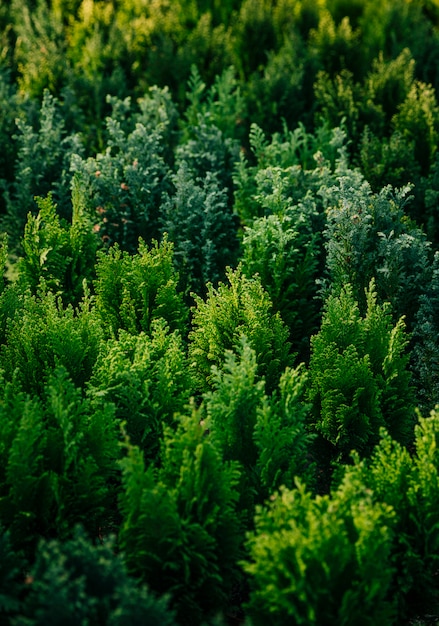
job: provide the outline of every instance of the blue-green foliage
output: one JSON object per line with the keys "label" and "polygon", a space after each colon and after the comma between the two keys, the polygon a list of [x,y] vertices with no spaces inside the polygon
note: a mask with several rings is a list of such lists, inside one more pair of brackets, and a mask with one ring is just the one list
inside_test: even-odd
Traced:
{"label": "blue-green foliage", "polygon": [[187,162],[182,161],[177,172],[173,177],[174,191],[163,203],[161,209],[162,228],[174,245],[174,258],[175,264],[182,278],[183,288],[188,294],[192,291],[200,295],[204,295],[207,282],[218,284],[219,280],[224,278],[225,268],[235,263],[238,249],[237,226],[235,217],[232,213],[229,206],[227,189],[220,186],[216,175],[210,171],[205,172],[203,176],[195,177]]}
{"label": "blue-green foliage", "polygon": [[350,175],[340,177],[335,185],[322,191],[327,209],[327,223],[325,234],[327,255],[326,266],[330,284],[337,288],[349,282],[363,310],[365,302],[364,293],[371,279],[375,279],[377,293],[381,301],[390,301],[395,318],[405,315],[410,330],[420,304],[420,298],[430,283],[432,276],[432,256],[431,245],[424,233],[409,220],[404,210],[408,200],[409,187],[397,190],[387,186],[377,194],[373,193],[368,182],[359,174],[354,177]]}
{"label": "blue-green foliage", "polygon": [[79,135],[67,133],[58,100],[45,90],[36,130],[31,123],[20,118],[16,119],[19,133],[17,138],[18,150],[15,166],[15,180],[5,192],[6,214],[2,220],[3,227],[9,234],[12,248],[16,250],[19,246],[28,214],[37,212],[33,196],[45,196],[52,190],[54,200],[58,206],[58,213],[64,218],[69,218],[71,214],[70,187],[71,174],[69,168],[72,155],[80,155],[82,151]]}
{"label": "blue-green foliage", "polygon": [[117,242],[124,251],[136,252],[139,236],[148,242],[159,237],[159,209],[163,193],[169,189],[168,177],[169,167],[167,161],[169,157],[168,144],[174,123],[174,109],[167,91],[152,90],[139,105],[140,111],[132,112],[130,99],[123,101],[112,99],[113,113],[106,120],[108,138],[106,150],[86,160],[75,154],[72,160],[72,170],[81,174],[90,211],[95,217],[95,229],[101,237],[103,243],[110,244]]}

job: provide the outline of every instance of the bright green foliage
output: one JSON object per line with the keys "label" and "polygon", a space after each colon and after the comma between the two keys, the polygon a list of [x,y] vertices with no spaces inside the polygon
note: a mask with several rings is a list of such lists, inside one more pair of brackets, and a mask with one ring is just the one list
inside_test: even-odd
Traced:
{"label": "bright green foliage", "polygon": [[244,569],[250,576],[250,598],[248,606],[252,622],[256,626],[269,623],[278,626],[290,624],[307,625],[319,625],[360,624],[366,626],[394,624],[395,606],[389,595],[393,572],[391,554],[393,534],[389,528],[393,515],[391,507],[373,501],[372,496],[357,483],[355,496],[352,492],[353,485],[344,485],[330,496],[312,498],[302,485],[291,491],[284,488],[272,497],[269,504],[258,509],[255,521],[255,531],[249,535],[247,544],[250,560],[244,563]]}
{"label": "bright green foliage", "polygon": [[264,290],[258,277],[248,278],[242,274],[242,270],[239,266],[235,271],[227,270],[228,285],[221,282],[216,289],[211,285],[207,285],[208,291],[205,302],[201,297],[195,297],[196,305],[193,310],[192,329],[189,335],[189,355],[195,378],[200,389],[207,391],[212,385],[214,375],[211,370],[213,364],[221,369],[226,356],[226,350],[237,350],[244,335],[255,352],[258,366],[257,375],[265,377],[268,392],[278,385],[279,379],[286,366],[292,361],[288,339],[288,330],[278,314],[273,313],[270,298]]}
{"label": "bright green foliage", "polygon": [[245,104],[238,81],[235,76],[233,67],[226,68],[221,75],[217,75],[213,83],[208,90],[200,75],[198,68],[194,65],[191,69],[186,97],[189,102],[185,112],[186,121],[184,125],[184,131],[189,138],[201,121],[205,124],[212,125],[221,131],[225,137],[236,137],[245,111]]}
{"label": "bright green foliage", "polygon": [[73,182],[72,198],[73,212],[71,225],[60,219],[51,194],[46,198],[36,198],[39,211],[36,216],[29,214],[22,241],[23,255],[17,263],[18,280],[22,291],[28,290],[36,295],[42,281],[53,294],[62,297],[65,304],[78,304],[84,294],[83,280],[91,281],[94,271],[94,266],[97,247],[97,240],[91,229],[91,224],[84,205],[84,198],[80,182],[76,177]]}
{"label": "bright green foliage", "polygon": [[33,97],[42,95],[45,89],[53,92],[61,87],[67,69],[65,61],[66,43],[61,8],[58,4],[58,10],[51,10],[50,5],[41,0],[30,3],[17,0],[11,0],[11,12],[18,41],[15,50],[16,61],[20,69],[19,85],[24,92]]}
{"label": "bright green foliage", "polygon": [[200,422],[200,413],[194,410],[191,415],[180,417],[177,430],[166,428],[162,451],[162,466],[160,470],[146,469],[142,454],[137,447],[127,444],[127,456],[122,462],[124,490],[121,499],[122,523],[118,539],[129,571],[159,593],[171,593],[172,604],[177,610],[179,624],[198,625],[203,617],[224,609],[235,575],[241,537],[238,517],[235,511],[237,493],[235,489],[239,476],[235,466],[224,461]]}
{"label": "bright green foliage", "polygon": [[396,131],[414,142],[414,154],[421,167],[423,174],[427,173],[433,161],[439,139],[439,106],[432,86],[421,82],[417,81],[412,86],[406,98],[399,108],[397,113],[392,120],[392,124]]}
{"label": "bright green foliage", "polygon": [[49,92],[45,91],[39,114],[39,128],[35,129],[19,117],[17,123],[19,134],[17,139],[18,151],[15,167],[15,180],[5,194],[7,212],[2,221],[9,235],[12,249],[17,249],[23,233],[23,229],[29,212],[36,213],[36,206],[34,200],[35,195],[45,197],[49,191],[53,191],[54,200],[62,217],[69,218],[71,214],[71,202],[69,188],[70,177],[69,164],[72,154],[81,154],[82,150],[79,135],[67,135],[63,118],[59,109],[59,103]]}
{"label": "bright green foliage", "polygon": [[243,336],[238,356],[230,350],[226,351],[224,363],[221,370],[217,366],[212,366],[212,382],[214,390],[205,394],[204,398],[206,406],[207,420],[206,424],[210,431],[213,441],[218,444],[225,459],[238,461],[248,471],[254,471],[257,458],[257,449],[253,439],[253,434],[257,419],[258,408],[265,397],[264,390],[264,381],[257,377],[258,366],[255,352],[248,343],[247,339]]}
{"label": "bright green foliage", "polygon": [[207,282],[217,284],[224,276],[226,266],[235,264],[238,248],[237,227],[236,220],[229,207],[227,189],[220,187],[217,176],[208,171],[203,178],[195,179],[187,164],[183,161],[173,178],[175,193],[167,198],[161,208],[163,230],[174,244],[174,261],[182,280],[184,290],[188,295],[191,291],[204,296]]}
{"label": "bright green foliage", "polygon": [[101,529],[112,523],[111,505],[113,498],[110,487],[116,476],[118,450],[113,407],[109,404],[98,405],[82,398],[81,391],[74,386],[65,369],[60,367],[56,369],[45,385],[41,400],[27,396],[10,383],[5,386],[0,406],[1,455],[0,504],[0,521],[9,532],[14,546],[18,548],[26,546],[31,551],[40,536],[66,538],[70,536],[75,523],[81,522],[90,534],[96,537]]}
{"label": "bright green foliage", "polygon": [[258,407],[258,412],[253,436],[258,455],[256,469],[259,479],[262,494],[267,497],[282,485],[292,489],[295,485],[295,479],[298,477],[307,484],[308,488],[313,488],[315,481],[315,465],[312,452],[312,447],[314,436],[309,430],[309,421],[310,405],[305,401],[309,377],[303,364],[294,369],[288,367],[280,378],[279,389],[269,398],[264,398],[264,402]]}
{"label": "bright green foliage", "polygon": [[400,618],[405,620],[408,616],[418,614],[436,605],[439,590],[436,579],[439,545],[437,502],[439,491],[439,455],[438,451],[439,415],[437,409],[427,418],[420,418],[415,428],[415,438],[413,456],[403,447],[383,431],[381,441],[374,451],[370,459],[361,461],[354,456],[355,466],[346,469],[347,479],[362,483],[373,495],[374,502],[384,502],[395,510],[392,526],[394,531],[393,561],[396,567],[392,593],[397,599]]}
{"label": "bright green foliage", "polygon": [[403,319],[393,326],[389,305],[378,305],[374,284],[372,282],[366,295],[367,305],[366,315],[362,317],[349,284],[341,290],[338,296],[332,295],[327,300],[320,331],[311,339],[310,382],[308,397],[312,404],[313,422],[317,431],[334,446],[334,453],[346,459],[353,448],[367,454],[378,441],[380,427],[385,425],[393,437],[405,445],[411,441],[414,423],[414,400],[410,373],[407,366],[409,356],[405,353],[408,342]]}
{"label": "bright green foliage", "polygon": [[269,295],[275,311],[278,312],[290,331],[293,348],[300,356],[307,355],[310,336],[317,330],[317,305],[316,301],[317,289],[316,282],[318,262],[318,250],[315,236],[312,232],[306,212],[306,207],[299,206],[287,210],[281,215],[274,214],[254,220],[252,226],[245,228],[242,243],[242,263],[243,273],[249,277],[258,274],[261,280],[262,285]]}
{"label": "bright green foliage", "polygon": [[153,320],[149,336],[142,332],[134,336],[121,329],[118,339],[108,340],[102,349],[94,368],[88,389],[92,397],[96,396],[115,405],[115,416],[120,422],[124,422],[126,431],[132,443],[140,447],[149,461],[156,461],[164,426],[172,426],[174,413],[183,412],[189,402],[192,386],[184,345],[177,331],[171,333],[163,318]]}
{"label": "bright green foliage", "polygon": [[149,334],[153,319],[164,318],[172,330],[185,330],[188,311],[183,301],[183,295],[177,290],[179,277],[173,266],[173,245],[165,236],[160,246],[155,240],[150,248],[143,240],[139,240],[138,253],[133,255],[121,250],[117,244],[108,250],[99,252],[96,268],[97,278],[95,282],[96,300],[96,310],[107,336],[117,336],[119,329],[123,329],[133,334],[137,334],[142,331]]}
{"label": "bright green foliage", "polygon": [[172,121],[167,117],[171,112],[171,108],[162,100],[168,100],[164,93],[161,103],[157,101],[157,91],[149,97],[155,101],[159,110],[155,112],[148,102],[142,105],[139,113],[132,113],[129,99],[122,102],[115,99],[111,100],[113,107],[112,117],[106,117],[107,146],[105,151],[87,159],[75,155],[72,161],[72,170],[80,173],[86,187],[88,203],[97,213],[95,230],[100,234],[104,243],[109,244],[118,242],[122,249],[135,252],[140,237],[149,242],[158,236],[159,216],[159,208],[163,192],[168,189],[166,179],[169,169],[165,159],[169,127]]}
{"label": "bright green foliage", "polygon": [[[64,308],[60,297],[56,298],[52,293],[43,291],[44,283],[36,296],[29,295],[17,296],[14,287],[8,288],[4,294],[3,301],[7,310],[11,306],[14,316],[6,322],[5,343],[0,350],[2,366],[7,380],[15,380],[23,390],[33,393],[40,393],[47,377],[57,365],[61,365],[65,367],[75,385],[82,387],[90,376],[101,346],[103,335],[99,320],[91,306],[90,298],[87,293],[77,311],[70,305]],[[12,296],[7,299],[8,291]]]}
{"label": "bright green foliage", "polygon": [[173,613],[168,609],[168,598],[157,598],[144,586],[140,586],[127,573],[121,556],[115,554],[114,540],[108,539],[95,546],[87,537],[79,525],[75,530],[74,537],[62,543],[56,540],[42,541],[38,547],[35,561],[28,575],[28,588],[20,614],[14,617],[13,623],[17,626],[87,626],[91,624],[98,626],[135,626],[142,623],[152,626],[175,626]]}
{"label": "bright green foliage", "polygon": [[204,394],[206,417],[204,424],[208,428],[209,436],[221,451],[223,458],[227,461],[238,462],[241,470],[239,485],[239,506],[247,525],[253,518],[255,501],[261,501],[260,486],[256,470],[259,451],[253,438],[258,416],[258,411],[265,399],[265,381],[257,376],[257,364],[255,352],[248,343],[244,336],[238,350],[238,355],[231,351],[226,351],[224,363],[222,369],[212,366],[212,379],[213,391]]}

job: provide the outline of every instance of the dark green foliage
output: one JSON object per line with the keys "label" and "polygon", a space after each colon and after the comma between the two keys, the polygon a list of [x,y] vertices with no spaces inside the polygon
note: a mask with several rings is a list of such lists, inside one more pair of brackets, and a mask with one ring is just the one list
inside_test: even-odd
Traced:
{"label": "dark green foliage", "polygon": [[207,419],[206,425],[211,433],[213,441],[217,442],[225,459],[238,461],[247,471],[254,472],[257,456],[257,449],[253,439],[253,435],[257,420],[258,409],[265,398],[263,378],[258,380],[257,372],[258,366],[255,352],[248,343],[244,336],[237,355],[231,351],[226,351],[224,364],[220,370],[217,366],[212,366],[212,383],[214,390],[204,395]]}
{"label": "dark green foliage", "polygon": [[5,193],[6,213],[1,223],[8,232],[12,248],[16,250],[23,234],[23,229],[29,212],[36,213],[35,195],[45,197],[51,190],[60,215],[65,218],[71,218],[71,205],[69,187],[71,176],[69,172],[71,154],[80,154],[82,150],[79,135],[68,135],[65,129],[64,121],[59,109],[59,103],[49,92],[45,91],[39,114],[38,126],[36,130],[30,124],[19,118],[17,120],[19,134],[17,138],[18,152],[15,167],[15,180]]}
{"label": "dark green foliage", "polygon": [[360,624],[366,626],[381,624],[389,626],[394,623],[395,603],[389,596],[393,573],[391,554],[393,534],[391,528],[393,512],[390,506],[374,502],[372,496],[361,485],[347,482],[330,496],[312,498],[302,484],[292,491],[284,489],[272,497],[270,504],[259,508],[255,519],[256,529],[249,535],[247,545],[250,559],[244,563],[244,569],[250,576],[250,598],[248,607],[252,622],[256,626],[269,623],[278,626],[290,624],[319,625]]}
{"label": "dark green foliage", "polygon": [[184,345],[177,331],[171,333],[163,318],[153,319],[149,336],[142,332],[134,336],[121,329],[118,339],[108,340],[102,350],[95,365],[88,389],[91,396],[113,403],[115,407],[115,416],[120,422],[124,422],[126,431],[132,443],[140,447],[148,461],[156,461],[163,433],[164,426],[172,426],[174,414],[183,411],[189,402],[192,386]]}
{"label": "dark green foliage", "polygon": [[430,286],[420,298],[421,303],[414,326],[412,344],[411,363],[414,381],[417,391],[417,399],[421,412],[427,413],[438,403],[439,397],[439,346],[438,342],[439,332],[439,255],[436,251],[434,258],[432,270],[432,280]]}
{"label": "dark green foliage", "polygon": [[133,334],[141,331],[149,333],[153,319],[164,318],[172,330],[185,331],[188,310],[183,301],[183,296],[177,289],[179,279],[173,265],[173,245],[165,236],[160,246],[155,240],[149,249],[144,241],[140,240],[137,254],[133,255],[121,251],[117,245],[99,253],[96,268],[97,278],[95,282],[96,300],[96,310],[107,336],[117,336],[119,329],[123,329]]}
{"label": "dark green foliage", "polygon": [[[40,393],[47,378],[56,366],[61,365],[65,367],[76,386],[83,386],[90,377],[99,352],[103,335],[99,320],[91,306],[90,296],[87,292],[76,311],[71,305],[64,307],[61,300],[45,289],[43,282],[36,296],[25,294],[17,297],[14,287],[8,288],[4,294],[3,301],[6,307],[12,307],[14,316],[6,322],[5,343],[0,350],[2,365],[7,380],[14,380],[22,389],[31,393]],[[10,298],[6,298],[9,290],[12,294]]]}
{"label": "dark green foliage", "polygon": [[32,551],[38,538],[55,536],[64,539],[70,536],[75,523],[81,522],[93,537],[113,522],[111,508],[112,498],[110,484],[117,475],[116,460],[118,453],[113,406],[84,400],[80,390],[73,385],[65,369],[60,367],[55,370],[45,386],[40,401],[18,391],[12,382],[4,387],[0,410],[1,448],[0,521],[9,531],[14,548],[25,547]]}
{"label": "dark green foliage", "polygon": [[[164,603],[136,583],[147,581],[158,593],[169,592],[181,625],[253,620],[255,624],[401,624],[438,610],[437,411],[414,430],[416,402],[425,414],[439,402],[439,289],[437,264],[439,176],[439,12],[436,0],[172,0],[11,0],[0,4],[0,226],[0,367],[0,623],[68,623],[93,624],[175,623]],[[125,436],[124,483],[117,462]],[[114,530],[121,543],[108,545],[103,537]],[[81,521],[93,543],[73,531]],[[245,554],[244,534],[255,526]],[[34,551],[41,536],[50,541]]]}
{"label": "dark green foliage", "polygon": [[92,226],[84,204],[85,199],[79,178],[75,178],[73,182],[72,195],[73,212],[71,225],[60,219],[51,194],[46,198],[35,198],[40,212],[35,216],[29,214],[22,241],[23,255],[17,263],[18,282],[23,291],[29,290],[32,294],[36,294],[42,283],[55,295],[61,297],[65,304],[78,304],[84,295],[84,281],[90,282],[93,277],[97,243],[96,237],[92,232]]}
{"label": "dark green foliage", "polygon": [[269,394],[278,385],[279,379],[286,366],[292,363],[292,357],[288,340],[288,330],[278,314],[274,314],[269,296],[264,290],[258,277],[248,278],[242,274],[242,270],[239,266],[235,271],[227,270],[228,285],[221,282],[216,289],[211,285],[207,285],[208,293],[205,301],[200,297],[195,297],[196,305],[193,311],[192,330],[189,336],[189,354],[196,382],[200,389],[207,390],[212,386],[213,376],[211,369],[213,364],[221,369],[226,356],[226,350],[237,350],[244,335],[255,352],[258,366],[257,372],[259,376],[264,376]]}
{"label": "dark green foliage", "polygon": [[179,624],[198,625],[204,617],[225,609],[229,591],[237,575],[236,566],[241,538],[241,531],[235,510],[237,497],[236,486],[239,475],[234,465],[225,463],[200,422],[200,413],[194,410],[191,415],[180,417],[177,429],[165,429],[162,453],[162,468],[156,472],[152,467],[146,468],[141,452],[137,447],[127,444],[127,456],[122,462],[124,490],[121,499],[122,523],[118,539],[129,571],[159,593],[171,593],[172,606],[176,608]]}
{"label": "dark green foliage", "polygon": [[0,523],[0,624],[8,624],[10,616],[18,613],[20,606],[21,578],[22,578],[25,562],[21,554],[14,550],[11,544],[9,532],[5,531],[3,526]]}
{"label": "dark green foliage", "polygon": [[307,431],[307,423],[310,406],[305,403],[304,398],[307,381],[307,376],[302,366],[294,370],[287,368],[281,377],[279,386],[269,398],[265,393],[265,381],[257,376],[258,365],[255,352],[244,337],[237,354],[228,350],[221,370],[213,365],[212,372],[213,391],[205,393],[203,397],[206,415],[203,425],[208,429],[209,436],[220,448],[225,459],[239,462],[242,471],[239,485],[240,495],[240,507],[246,517],[246,523],[252,525],[255,502],[261,502],[281,485],[294,486],[296,475],[313,483],[315,469],[311,457],[312,434]]}
{"label": "dark green foliage", "polygon": [[91,624],[98,626],[135,626],[141,623],[153,626],[175,626],[173,613],[168,609],[168,598],[157,598],[144,586],[139,586],[134,579],[128,576],[121,556],[115,554],[114,540],[108,539],[95,546],[87,537],[82,528],[78,526],[72,538],[64,542],[56,541],[42,541],[38,547],[35,562],[28,573],[26,594],[20,614],[14,617],[12,623],[16,626],[87,626]]}
{"label": "dark green foliage", "polygon": [[[15,84],[14,83],[10,72],[4,69],[0,62],[0,142],[3,147],[0,157],[0,188],[6,187],[14,178],[14,165],[17,154],[17,146],[15,141],[10,141],[16,129],[15,121],[19,114],[21,101]],[[0,210],[2,214],[5,210],[5,201],[2,197],[0,201]],[[0,37],[1,44],[3,42]]]}
{"label": "dark green foliage", "polygon": [[226,267],[235,263],[238,249],[237,226],[236,220],[229,207],[227,189],[220,187],[217,176],[209,171],[201,178],[195,179],[187,163],[183,161],[173,179],[175,192],[165,200],[161,208],[163,230],[174,244],[174,261],[181,277],[183,288],[188,295],[191,291],[204,296],[207,282],[217,284],[224,276]]}
{"label": "dark green foliage", "polygon": [[327,299],[320,332],[311,339],[310,382],[308,397],[312,404],[312,420],[317,431],[332,444],[334,454],[346,460],[353,448],[364,454],[369,453],[378,440],[380,427],[385,425],[393,437],[405,445],[411,442],[414,423],[414,397],[406,350],[408,341],[402,318],[393,326],[389,305],[378,305],[374,284],[372,282],[366,295],[367,307],[365,317],[361,316],[349,284],[341,290],[338,296],[332,295]]}

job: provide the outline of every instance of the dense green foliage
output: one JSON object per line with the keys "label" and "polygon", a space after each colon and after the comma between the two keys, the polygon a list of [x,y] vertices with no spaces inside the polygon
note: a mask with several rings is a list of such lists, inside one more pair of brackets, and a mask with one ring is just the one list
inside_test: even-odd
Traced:
{"label": "dense green foliage", "polygon": [[0,4],[0,591],[0,624],[217,625],[229,623],[367,626],[413,624],[426,615],[439,615],[438,561],[439,557],[439,8],[438,0],[108,0],[9,0]]}

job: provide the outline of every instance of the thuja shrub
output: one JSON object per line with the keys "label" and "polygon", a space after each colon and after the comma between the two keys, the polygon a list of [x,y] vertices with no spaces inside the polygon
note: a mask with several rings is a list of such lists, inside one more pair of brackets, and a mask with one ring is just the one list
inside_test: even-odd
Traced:
{"label": "thuja shrub", "polygon": [[204,296],[207,282],[217,284],[224,276],[226,267],[235,264],[238,252],[237,221],[229,202],[227,189],[220,186],[217,175],[209,171],[202,177],[195,177],[188,163],[181,162],[173,178],[174,192],[165,199],[161,207],[161,217],[162,229],[173,243],[174,249],[174,263],[181,278],[182,288],[188,296],[191,292]]}
{"label": "thuja shrub", "polygon": [[17,119],[18,134],[17,139],[17,156],[15,164],[14,180],[5,190],[6,212],[2,219],[2,226],[9,233],[11,249],[18,250],[28,213],[37,213],[37,206],[33,200],[36,195],[44,197],[51,191],[58,208],[58,213],[65,218],[70,218],[71,214],[70,182],[71,178],[70,163],[71,155],[82,155],[82,149],[79,135],[67,134],[59,103],[49,92],[45,90],[36,128],[22,118]]}
{"label": "thuja shrub", "polygon": [[96,297],[96,309],[106,336],[116,336],[121,328],[135,335],[142,331],[149,334],[153,319],[162,318],[166,320],[171,330],[178,329],[185,333],[188,314],[188,309],[184,302],[182,294],[179,289],[179,277],[173,263],[173,245],[165,236],[160,244],[155,240],[150,247],[142,240],[139,241],[137,254],[131,254],[121,250],[119,246],[115,245],[98,253],[96,268],[97,277],[94,285]]}
{"label": "thuja shrub", "polygon": [[[13,137],[16,130],[16,125],[15,121],[22,111],[22,102],[10,71],[3,67],[0,70],[0,139],[4,148],[0,157],[0,188],[4,189],[14,179],[14,164],[16,159],[18,146],[16,141]],[[6,207],[3,197],[0,201],[1,212],[3,213]]]}
{"label": "thuja shrub", "polygon": [[168,592],[171,596],[171,606],[176,609],[178,624],[197,624],[225,609],[229,593],[237,574],[236,568],[242,536],[236,508],[238,472],[234,464],[224,462],[219,450],[205,433],[199,412],[194,409],[192,414],[179,416],[177,429],[165,428],[161,458],[163,463],[158,471],[151,465],[147,469],[140,449],[127,443],[127,456],[121,461],[123,476],[123,492],[120,499],[121,523],[119,541],[129,572],[160,594]]}
{"label": "thuja shrub", "polygon": [[256,473],[258,477],[260,493],[259,497],[267,498],[282,486],[294,489],[297,477],[312,491],[316,485],[316,472],[317,468],[314,456],[314,443],[315,435],[309,427],[311,406],[306,397],[309,381],[309,375],[302,363],[296,368],[287,367],[280,379],[279,386],[270,397],[266,396],[258,407],[256,421],[253,434],[253,438],[257,451]]}
{"label": "thuja shrub", "polygon": [[84,296],[84,280],[90,282],[94,276],[94,270],[98,240],[92,232],[92,226],[85,205],[85,200],[79,179],[75,178],[73,182],[72,195],[72,217],[71,224],[60,218],[51,193],[45,198],[35,198],[39,209],[37,216],[29,213],[21,245],[23,252],[16,265],[17,279],[21,290],[36,294],[43,279],[47,288],[55,295],[61,297],[64,303],[77,305]]}
{"label": "thuja shrub", "polygon": [[393,437],[405,445],[412,441],[415,418],[413,389],[408,364],[409,355],[406,350],[408,341],[403,318],[393,325],[390,306],[378,304],[375,287],[372,282],[366,294],[367,307],[365,317],[361,315],[350,285],[346,285],[339,294],[330,296],[326,303],[320,332],[311,338],[310,381],[307,397],[312,404],[312,421],[316,430],[333,446],[333,453],[345,459],[354,448],[363,454],[369,453],[378,440],[380,427],[386,426]]}
{"label": "thuja shrub", "polygon": [[325,233],[327,255],[326,268],[329,284],[337,289],[346,283],[350,283],[363,311],[365,302],[364,295],[371,279],[375,278],[377,291],[379,298],[390,302],[396,319],[404,314],[410,330],[419,307],[421,296],[431,282],[432,261],[433,254],[424,232],[410,221],[405,211],[409,197],[410,187],[395,190],[388,185],[378,193],[373,193],[368,182],[359,174],[354,177],[349,175],[339,177],[337,184],[321,191],[327,210],[327,222]]}
{"label": "thuja shrub", "polygon": [[169,120],[165,117],[167,113],[165,108],[163,120],[153,116],[151,112],[152,107],[144,106],[142,111],[136,114],[132,112],[130,100],[124,101],[113,100],[113,114],[106,119],[107,144],[105,151],[87,159],[74,155],[71,161],[71,167],[74,172],[79,172],[85,186],[88,203],[95,216],[95,230],[106,244],[118,243],[122,249],[132,252],[136,252],[139,236],[149,242],[159,235],[159,208],[163,192],[168,189],[167,178],[169,171],[169,166],[166,161]]}
{"label": "thuja shrub", "polygon": [[64,540],[71,535],[75,523],[81,522],[91,536],[96,537],[105,529],[111,528],[114,523],[114,499],[113,490],[117,474],[116,460],[119,454],[113,407],[108,403],[99,404],[83,398],[81,390],[74,386],[65,368],[59,366],[48,379],[40,398],[32,397],[17,389],[16,383],[4,383],[0,409],[1,415],[0,426],[1,432],[0,521],[9,532],[14,549],[25,549],[28,556],[32,554],[39,537],[58,537]]}
{"label": "thuja shrub", "polygon": [[265,392],[265,381],[257,375],[258,366],[255,352],[244,337],[237,354],[228,350],[221,370],[213,365],[213,391],[205,393],[203,398],[206,417],[204,423],[213,441],[218,444],[225,459],[236,461],[240,464],[241,476],[239,485],[241,506],[247,516],[248,521],[251,525],[255,503],[260,503],[281,485],[294,488],[296,476],[306,481],[309,485],[313,486],[315,469],[312,457],[312,443],[314,436],[308,429],[308,417],[310,405],[305,402],[305,394],[308,378],[303,365],[295,369],[287,368],[281,377],[279,387],[268,397]]}
{"label": "thuja shrub", "polygon": [[346,132],[340,127],[330,129],[325,123],[318,127],[314,134],[308,133],[302,124],[292,131],[285,126],[282,132],[274,133],[269,140],[262,129],[252,123],[249,134],[250,153],[241,152],[233,173],[234,189],[234,208],[243,223],[250,227],[255,218],[275,214],[284,214],[289,209],[300,204],[303,211],[311,221],[314,232],[321,232],[323,225],[321,216],[323,204],[320,199],[319,189],[334,186],[337,176],[349,169],[346,147]]}
{"label": "thuja shrub", "polygon": [[346,469],[347,480],[361,482],[372,495],[375,502],[382,502],[392,507],[395,513],[391,526],[394,532],[392,559],[395,565],[395,572],[392,584],[392,594],[397,601],[399,621],[427,612],[436,606],[439,592],[436,578],[439,544],[437,503],[439,484],[439,455],[438,450],[439,416],[437,408],[426,418],[420,417],[415,429],[414,445],[411,453],[392,438],[386,431],[382,431],[380,442],[369,459],[360,460],[358,455],[354,455],[354,465]]}
{"label": "thuja shrub", "polygon": [[28,293],[18,295],[14,286],[7,288],[5,295],[10,291],[12,297],[3,299],[6,309],[13,313],[13,317],[6,321],[4,343],[0,349],[3,370],[7,380],[13,380],[24,390],[30,393],[41,393],[47,376],[59,365],[64,366],[75,384],[81,388],[90,377],[101,346],[103,334],[100,322],[92,307],[90,294],[86,293],[77,310],[70,305],[64,306],[61,299],[45,289],[43,282],[35,296]]}
{"label": "thuja shrub", "polygon": [[173,426],[175,413],[183,412],[188,403],[193,387],[184,344],[178,331],[171,332],[162,317],[153,321],[149,334],[132,334],[120,329],[118,339],[109,339],[103,345],[95,365],[88,389],[90,395],[115,404],[115,418],[122,423],[131,442],[141,448],[147,461],[157,461],[164,426]]}
{"label": "thuja shrub", "polygon": [[[236,138],[242,134],[243,128],[242,119],[245,114],[245,101],[233,67],[228,67],[215,77],[214,82],[208,87],[201,77],[198,67],[194,65],[191,69],[191,73],[187,85],[186,98],[188,102],[183,119],[180,124],[183,130],[183,136],[188,140],[198,133],[196,127],[201,123],[215,127],[227,138]],[[226,142],[226,146],[232,147],[234,143]]]}
{"label": "thuja shrub", "polygon": [[391,527],[393,512],[390,506],[374,502],[371,494],[357,483],[353,485],[343,485],[332,495],[312,497],[301,483],[293,491],[283,488],[272,496],[269,503],[258,508],[255,520],[255,530],[249,534],[247,542],[248,558],[242,565],[249,576],[250,595],[247,607],[254,626],[268,623],[278,626],[294,623],[299,625],[320,624],[334,625],[345,624],[359,624],[372,626],[378,623],[389,626],[394,623],[395,604],[389,593],[394,571],[391,556],[393,534]]}
{"label": "thuja shrub", "polygon": [[258,366],[255,352],[250,346],[247,340],[244,336],[236,352],[226,351],[224,363],[220,369],[214,365],[212,369],[212,391],[205,393],[203,397],[206,417],[203,423],[208,430],[209,436],[221,451],[222,457],[227,461],[238,462],[241,471],[238,488],[240,496],[239,501],[239,509],[247,526],[251,523],[254,513],[254,505],[260,498],[260,486],[256,470],[259,450],[255,443],[254,434],[258,416],[258,410],[265,398],[265,381],[257,375]]}
{"label": "thuja shrub", "polygon": [[431,284],[420,298],[420,306],[415,319],[412,336],[411,367],[417,392],[417,401],[422,414],[428,413],[435,405],[439,396],[439,346],[438,342],[439,332],[439,253],[436,252],[433,260]]}
{"label": "thuja shrub", "polygon": [[221,368],[226,356],[226,350],[236,351],[240,344],[242,335],[246,335],[249,345],[255,350],[258,367],[258,376],[265,376],[268,394],[278,385],[279,379],[286,366],[291,364],[293,358],[290,352],[289,335],[288,330],[278,313],[273,313],[272,304],[258,277],[249,278],[243,275],[240,265],[236,270],[227,269],[228,284],[220,282],[217,288],[207,284],[208,293],[205,300],[197,296],[195,298],[196,305],[193,309],[192,329],[189,335],[189,356],[195,380],[199,388],[206,391],[211,388],[213,379],[212,364]]}
{"label": "thuja shrub", "polygon": [[15,614],[12,622],[18,626],[42,626],[46,624],[63,624],[71,626],[86,626],[92,623],[98,626],[133,626],[142,622],[154,626],[175,626],[174,614],[168,607],[168,597],[158,597],[128,575],[121,555],[116,554],[114,538],[106,538],[100,543],[96,543],[88,538],[80,525],[75,527],[73,536],[66,541],[52,540],[41,541],[36,552],[35,560],[27,575],[27,582],[20,611]]}
{"label": "thuja shrub", "polygon": [[254,220],[251,226],[245,227],[242,242],[242,266],[244,275],[250,277],[258,273],[262,285],[269,295],[275,311],[279,313],[289,329],[293,348],[302,358],[307,354],[310,336],[317,330],[317,316],[318,312],[316,283],[319,251],[316,237],[313,233],[312,228],[304,207],[300,206],[288,209],[281,215],[274,214]]}

